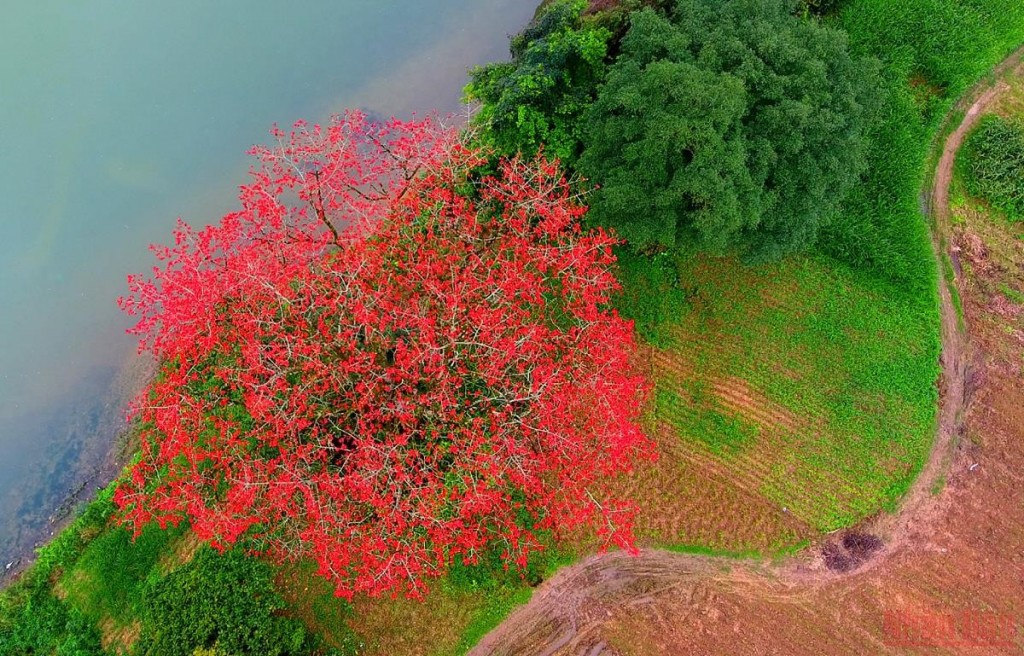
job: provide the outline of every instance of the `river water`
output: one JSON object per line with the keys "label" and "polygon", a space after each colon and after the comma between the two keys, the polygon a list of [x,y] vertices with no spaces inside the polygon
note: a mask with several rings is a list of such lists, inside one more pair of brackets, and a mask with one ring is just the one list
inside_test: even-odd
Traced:
{"label": "river water", "polygon": [[166,240],[177,215],[198,226],[234,208],[235,191],[249,165],[243,154],[252,143],[265,141],[271,123],[289,124],[299,117],[317,121],[350,106],[385,115],[457,110],[468,66],[507,57],[507,36],[527,23],[537,0],[312,0],[298,4],[266,0],[183,0],[157,3],[134,0],[40,0],[5,5],[0,24],[0,560],[0,569],[48,536],[70,493],[85,498],[102,479],[128,397],[137,386],[134,345],[114,301],[125,289],[125,273],[144,271],[152,264],[147,244]]}

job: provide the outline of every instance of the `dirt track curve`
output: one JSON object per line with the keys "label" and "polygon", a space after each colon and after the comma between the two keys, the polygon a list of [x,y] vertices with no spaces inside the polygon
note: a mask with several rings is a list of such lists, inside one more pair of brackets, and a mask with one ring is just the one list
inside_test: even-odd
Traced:
{"label": "dirt track curve", "polygon": [[[928,461],[897,512],[870,520],[856,530],[882,538],[883,545],[862,565],[842,574],[827,567],[822,553],[837,548],[842,536],[833,536],[782,563],[688,555],[649,549],[634,558],[618,552],[591,556],[557,573],[538,588],[529,603],[515,611],[469,653],[473,656],[489,655],[738,654],[844,654],[905,653],[956,654],[969,647],[972,654],[1024,653],[1020,626],[1024,621],[1024,531],[1024,422],[1020,422],[1024,398],[1019,381],[990,370],[989,343],[1000,335],[975,334],[972,318],[986,309],[968,294],[964,298],[966,325],[971,327],[970,343],[960,323],[947,284],[940,280],[942,347],[938,433]],[[922,194],[922,207],[933,219],[933,244],[941,273],[944,253],[957,248],[950,225],[949,192],[955,154],[981,113],[1007,88],[1005,77],[1020,73],[1024,46],[995,69],[994,76],[965,95],[957,110],[965,110],[961,124],[946,137],[931,185]],[[922,623],[960,620],[979,616],[980,637],[939,638],[920,653],[900,644],[893,617]],[[1005,624],[1013,623],[1015,645],[1007,644]],[[956,283],[963,294],[965,282],[959,277]]]}

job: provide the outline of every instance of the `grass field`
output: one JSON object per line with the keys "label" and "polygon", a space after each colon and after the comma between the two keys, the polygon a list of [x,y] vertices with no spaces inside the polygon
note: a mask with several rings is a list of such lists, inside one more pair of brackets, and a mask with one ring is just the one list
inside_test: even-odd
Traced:
{"label": "grass field", "polygon": [[661,461],[640,473],[630,490],[640,497],[641,527],[648,544],[685,544],[732,551],[776,551],[826,531],[846,526],[881,508],[891,508],[916,473],[927,452],[934,430],[938,342],[936,311],[930,296],[908,294],[822,258],[800,257],[753,269],[728,258],[692,257],[677,261],[679,286],[687,291],[688,306],[670,329],[671,346],[650,348],[652,373],[657,382],[653,422],[664,452]]}
{"label": "grass field", "polygon": [[[307,637],[304,649],[318,649],[317,654],[343,656],[351,654],[425,654],[431,656],[451,656],[464,653],[518,605],[527,602],[533,591],[529,581],[538,582],[569,558],[554,552],[532,564],[525,577],[490,566],[456,566],[446,578],[436,581],[423,602],[402,598],[358,596],[350,603],[340,600],[310,562],[276,567],[236,551],[222,556],[200,543],[188,529],[148,527],[137,540],[111,522],[110,487],[59,538],[42,550],[38,563],[0,597],[0,654],[150,654],[164,656],[164,651],[147,646],[146,639],[159,634],[160,623],[182,620],[206,630],[212,610],[200,611],[202,617],[189,615],[193,605],[201,608],[205,602],[223,606],[228,612],[213,624],[245,635],[264,630],[286,643],[300,631]],[[230,608],[242,608],[244,617],[230,615]],[[201,601],[195,597],[204,591],[214,596]],[[261,600],[255,608],[244,608],[251,599]],[[217,651],[216,656],[248,653]]]}

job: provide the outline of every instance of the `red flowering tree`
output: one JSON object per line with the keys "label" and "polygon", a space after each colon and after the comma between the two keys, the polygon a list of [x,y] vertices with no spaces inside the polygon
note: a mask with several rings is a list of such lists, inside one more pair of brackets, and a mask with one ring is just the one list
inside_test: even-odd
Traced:
{"label": "red flowering tree", "polygon": [[432,121],[375,125],[351,112],[324,128],[298,125],[272,148],[253,149],[259,164],[240,193],[242,209],[199,231],[179,221],[172,247],[154,247],[159,261],[151,279],[129,277],[131,294],[120,301],[125,311],[137,317],[141,344],[164,364],[134,408],[143,435],[140,459],[114,496],[124,519],[138,530],[148,522],[175,523],[187,518],[200,537],[221,548],[241,540],[280,559],[313,558],[341,595],[401,590],[415,595],[457,557],[472,562],[486,549],[498,547],[507,561],[522,565],[542,534],[593,523],[610,544],[632,545],[630,507],[607,496],[604,484],[652,449],[637,424],[647,386],[632,364],[635,348],[631,325],[606,306],[616,283],[610,271],[612,238],[602,232],[584,233],[578,222],[584,212],[553,163],[541,159],[503,161],[496,176],[473,176],[484,156]]}

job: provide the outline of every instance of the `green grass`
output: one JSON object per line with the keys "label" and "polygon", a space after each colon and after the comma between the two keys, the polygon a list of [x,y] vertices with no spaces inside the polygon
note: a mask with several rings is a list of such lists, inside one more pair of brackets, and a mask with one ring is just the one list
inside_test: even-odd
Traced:
{"label": "green grass", "polygon": [[458,642],[454,647],[435,652],[436,656],[458,656],[467,652],[485,635],[502,622],[515,608],[528,602],[532,596],[533,589],[529,587],[516,587],[506,588],[493,592],[486,597],[485,603],[474,612],[472,618],[463,630]]}
{"label": "green grass", "polygon": [[672,327],[677,317],[686,310],[686,292],[681,286],[670,256],[666,253],[652,257],[636,255],[630,248],[617,248],[615,252],[617,259],[617,276],[622,286],[622,291],[614,297],[614,306],[623,316],[633,320],[638,335],[647,342],[662,347],[668,347],[672,342]]}
{"label": "green grass", "polygon": [[1002,294],[1008,298],[1011,302],[1019,304],[1024,304],[1024,293],[1021,292],[1011,287],[1005,283],[1003,283],[998,286]]}
{"label": "green grass", "polygon": [[[690,309],[677,321],[676,344],[658,359],[657,417],[670,425],[687,444],[760,483],[760,492],[772,502],[786,507],[821,531],[836,530],[893,503],[904,493],[928,453],[934,432],[938,351],[938,319],[933,296],[904,294],[889,284],[821,258],[799,257],[752,269],[731,258],[682,258],[678,263],[681,282],[694,290]],[[729,399],[747,397],[748,411]]]}
{"label": "green grass", "polygon": [[919,193],[933,164],[929,157],[943,120],[960,96],[1024,40],[1024,4],[1016,0],[848,0],[834,23],[849,33],[851,45],[860,54],[881,59],[885,76],[882,108],[870,133],[869,172],[846,201],[844,216],[825,231],[820,249],[863,272],[872,273],[906,287],[933,288],[935,279],[934,266],[929,259],[927,225],[919,219]]}
{"label": "green grass", "polygon": [[777,559],[792,555],[809,546],[810,542],[806,539],[791,544],[781,545],[767,553],[756,550],[730,550],[714,548],[699,544],[674,544],[663,547],[666,551],[701,556],[732,559],[740,559],[761,558],[767,556]]}
{"label": "green grass", "polygon": [[[686,363],[679,371],[663,371],[656,398],[657,413],[692,447],[737,468],[737,477],[751,480],[750,469],[759,467],[760,493],[799,512],[819,530],[837,529],[882,508],[892,509],[918,473],[928,453],[934,429],[939,333],[937,287],[940,277],[918,198],[934,162],[932,154],[943,120],[959,96],[1024,40],[1024,4],[1013,0],[850,0],[833,23],[849,32],[852,47],[861,54],[880,58],[885,75],[882,107],[871,129],[870,170],[846,201],[843,216],[825,231],[818,256],[798,258],[752,271],[731,260],[682,261],[675,285],[688,295],[668,329],[648,326],[647,334],[665,330],[676,336],[671,350]],[[789,413],[802,427],[737,439],[742,433],[717,401],[691,393],[696,384],[739,379],[763,402]]]}
{"label": "green grass", "polygon": [[[257,643],[259,653],[345,656],[363,653],[391,633],[405,632],[407,648],[415,648],[434,626],[453,636],[445,645],[428,639],[436,656],[464,653],[532,594],[533,586],[572,560],[573,555],[553,550],[537,556],[523,573],[507,571],[493,558],[475,566],[458,565],[432,589],[425,603],[384,598],[363,600],[360,610],[369,606],[404,608],[410,621],[376,627],[368,636],[354,606],[334,596],[330,584],[316,575],[315,565],[306,561],[281,568],[235,551],[220,555],[204,545],[187,561],[179,559],[179,548],[188,536],[186,527],[163,529],[151,524],[134,542],[127,531],[112,523],[112,485],[87,507],[82,515],[41,551],[38,561],[13,585],[0,594],[0,653],[13,655],[56,654],[99,656],[120,651],[130,654],[192,653],[191,642],[205,643],[218,634],[218,644],[236,645],[236,654]],[[384,652],[393,653],[394,644],[385,642]],[[101,635],[111,649],[101,647]]]}
{"label": "green grass", "polygon": [[[726,455],[736,453],[755,440],[760,432],[758,426],[749,423],[717,406],[714,398],[707,395],[703,381],[699,379],[685,381],[661,381],[655,390],[656,416],[669,418],[674,421],[674,427],[683,438],[699,441],[706,448],[718,455]],[[678,412],[680,408],[690,404],[694,410],[686,416],[686,421],[678,421]],[[687,388],[687,397],[685,401],[673,387],[673,383]]]}
{"label": "green grass", "polygon": [[1024,5],[1014,0],[850,0],[845,4],[838,23],[850,34],[851,44],[862,51],[879,57],[905,70],[920,83],[913,86],[935,90],[920,105],[927,123],[934,125],[947,111],[950,104],[972,85],[988,74],[991,68],[1024,41]]}
{"label": "green grass", "polygon": [[184,527],[161,530],[157,525],[149,525],[134,542],[131,533],[124,528],[114,527],[107,528],[88,544],[74,566],[69,568],[59,580],[59,584],[67,593],[67,598],[80,610],[93,620],[98,621],[108,616],[122,625],[131,622],[141,602],[148,582],[159,578],[158,563],[172,541],[184,532]]}
{"label": "green grass", "polygon": [[467,566],[457,563],[444,581],[442,588],[445,594],[452,596],[473,595],[477,603],[455,646],[434,652],[435,656],[458,656],[467,652],[485,635],[498,625],[517,607],[528,602],[533,592],[532,585],[550,577],[560,568],[575,560],[572,554],[555,550],[535,555],[526,571],[521,573],[505,571],[499,560],[493,557],[475,566]]}

